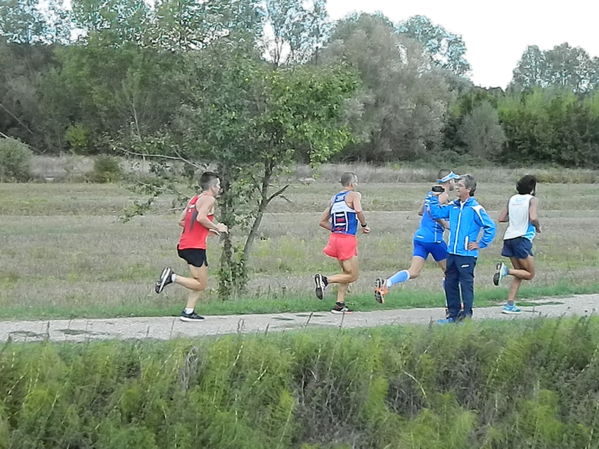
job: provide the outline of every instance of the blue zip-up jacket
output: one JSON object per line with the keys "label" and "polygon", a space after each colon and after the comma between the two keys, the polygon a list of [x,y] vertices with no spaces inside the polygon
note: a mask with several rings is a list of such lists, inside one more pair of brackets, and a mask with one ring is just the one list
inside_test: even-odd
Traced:
{"label": "blue zip-up jacket", "polygon": [[[496,226],[483,207],[479,205],[475,198],[471,197],[463,203],[459,199],[451,202],[447,205],[440,205],[437,196],[429,199],[428,205],[429,211],[434,219],[448,219],[450,224],[450,231],[448,247],[448,253],[456,255],[478,257],[478,250],[468,250],[467,247],[469,242],[478,242],[480,249],[484,248],[490,245],[494,238],[496,233]],[[482,228],[483,232],[482,239],[478,240]]]}

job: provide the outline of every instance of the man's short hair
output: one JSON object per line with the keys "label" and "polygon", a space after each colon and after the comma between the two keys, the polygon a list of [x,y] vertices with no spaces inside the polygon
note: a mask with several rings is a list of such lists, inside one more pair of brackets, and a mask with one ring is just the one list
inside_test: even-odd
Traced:
{"label": "man's short hair", "polygon": [[356,174],[352,172],[344,172],[341,177],[340,182],[343,187],[347,187],[353,184],[357,183],[358,178]]}
{"label": "man's short hair", "polygon": [[516,189],[520,195],[529,194],[534,195],[536,189],[536,185],[537,181],[536,177],[532,175],[525,175],[517,182]]}
{"label": "man's short hair", "polygon": [[219,178],[218,174],[208,171],[201,174],[199,181],[199,185],[203,192],[207,190],[211,187],[215,185],[220,178]]}
{"label": "man's short hair", "polygon": [[443,168],[439,170],[437,176],[437,180],[440,180],[452,172],[451,170]]}
{"label": "man's short hair", "polygon": [[468,174],[465,174],[460,176],[459,180],[463,181],[464,185],[465,188],[470,190],[469,195],[473,197],[476,190],[477,184],[475,179],[472,175]]}

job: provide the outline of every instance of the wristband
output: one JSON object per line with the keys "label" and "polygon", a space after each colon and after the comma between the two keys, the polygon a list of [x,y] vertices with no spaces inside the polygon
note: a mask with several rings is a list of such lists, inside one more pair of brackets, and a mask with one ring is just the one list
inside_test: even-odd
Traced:
{"label": "wristband", "polygon": [[364,227],[362,228],[367,227],[367,223],[363,223],[365,224],[361,224],[361,227]]}

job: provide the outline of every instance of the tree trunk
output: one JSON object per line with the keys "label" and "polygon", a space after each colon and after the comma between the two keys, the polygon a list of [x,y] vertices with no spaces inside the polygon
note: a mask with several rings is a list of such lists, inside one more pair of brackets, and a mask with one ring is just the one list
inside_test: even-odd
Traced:
{"label": "tree trunk", "polygon": [[243,258],[244,264],[248,259],[254,242],[261,224],[264,213],[270,201],[268,195],[268,191],[273,172],[273,161],[269,161],[265,164],[260,193],[260,200],[257,213],[245,243],[243,253]]}

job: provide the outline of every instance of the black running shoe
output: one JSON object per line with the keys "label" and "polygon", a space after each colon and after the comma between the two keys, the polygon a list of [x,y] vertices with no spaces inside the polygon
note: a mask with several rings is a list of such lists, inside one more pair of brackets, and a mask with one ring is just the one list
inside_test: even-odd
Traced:
{"label": "black running shoe", "polygon": [[333,313],[341,314],[346,313],[350,313],[354,310],[349,309],[346,305],[345,303],[336,302],[335,305],[331,311]]}
{"label": "black running shoe", "polygon": [[181,321],[189,322],[193,322],[200,321],[204,319],[204,317],[199,315],[194,311],[188,314],[183,310],[181,313],[180,318]]}
{"label": "black running shoe", "polygon": [[314,277],[315,285],[315,293],[317,298],[321,300],[322,300],[324,296],[324,292],[326,287],[326,283],[324,278],[325,277],[320,274],[316,274]]}
{"label": "black running shoe", "polygon": [[500,283],[503,278],[505,278],[509,273],[509,267],[502,262],[500,262],[496,264],[496,270],[493,276],[493,284],[498,287]]}
{"label": "black running shoe", "polygon": [[162,271],[162,272],[159,279],[155,284],[155,291],[156,293],[160,293],[164,290],[165,286],[173,282],[172,280],[173,270],[169,267],[165,267]]}

